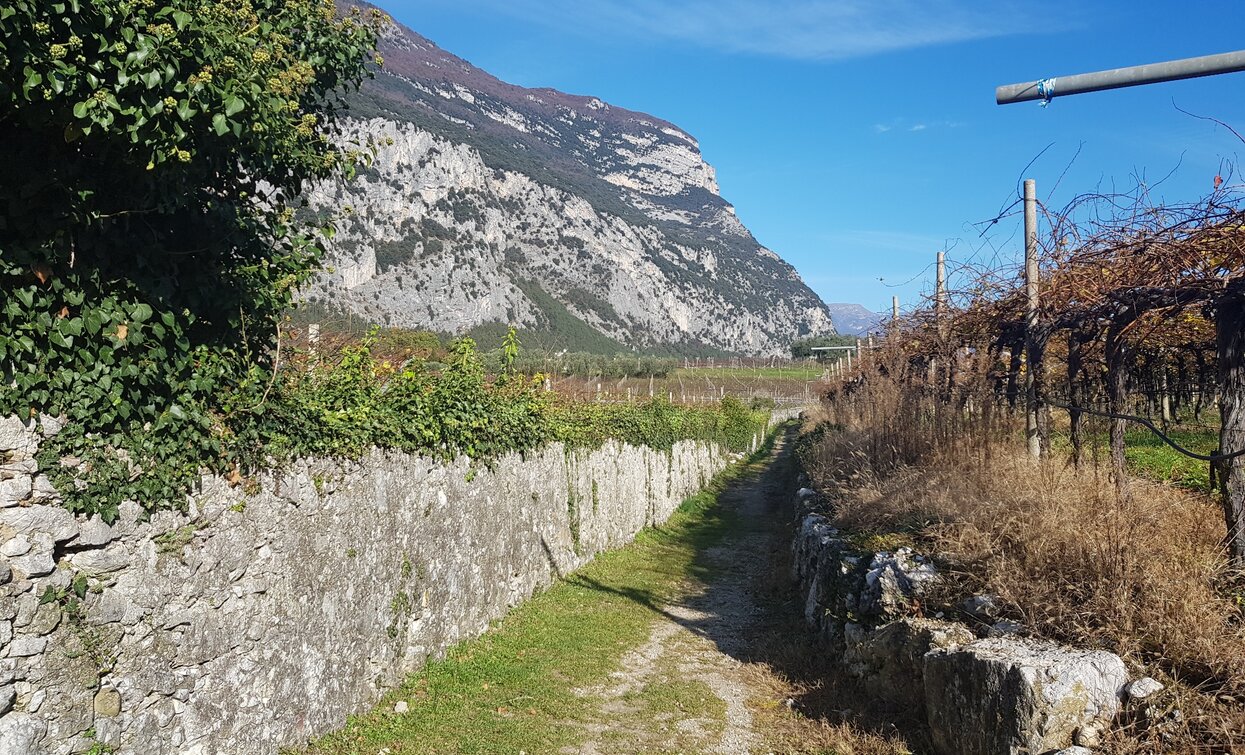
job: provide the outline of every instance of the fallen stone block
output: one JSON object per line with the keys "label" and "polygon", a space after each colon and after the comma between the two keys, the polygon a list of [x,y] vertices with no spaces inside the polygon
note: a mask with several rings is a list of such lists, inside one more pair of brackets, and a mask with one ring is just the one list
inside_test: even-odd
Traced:
{"label": "fallen stone block", "polygon": [[1110,721],[1118,711],[1123,689],[1129,679],[1123,660],[1110,652],[1071,650],[1049,643],[1011,638],[989,638],[953,649],[932,651],[924,657],[923,678],[927,716],[936,749],[945,755],[1014,755],[1051,752],[1072,746],[1078,729]]}
{"label": "fallen stone block", "polygon": [[1145,677],[1130,683],[1127,687],[1126,692],[1130,700],[1137,701],[1144,700],[1166,688],[1162,683],[1151,677]]}

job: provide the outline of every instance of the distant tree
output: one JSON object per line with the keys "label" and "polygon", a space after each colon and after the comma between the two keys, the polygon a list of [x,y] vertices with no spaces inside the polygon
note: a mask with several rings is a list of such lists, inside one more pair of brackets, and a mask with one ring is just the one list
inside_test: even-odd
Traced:
{"label": "distant tree", "polygon": [[[832,335],[830,336],[820,336],[797,340],[792,343],[790,349],[792,357],[798,359],[811,357],[816,353],[811,350],[815,347],[838,346],[854,346],[858,339],[854,336]],[[832,353],[826,358],[837,359],[836,354]]]}

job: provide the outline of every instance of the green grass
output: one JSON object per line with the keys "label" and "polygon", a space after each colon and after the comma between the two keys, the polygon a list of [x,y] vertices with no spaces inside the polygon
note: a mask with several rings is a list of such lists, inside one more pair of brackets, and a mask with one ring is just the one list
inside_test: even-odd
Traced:
{"label": "green grass", "polygon": [[[390,753],[550,753],[584,739],[584,729],[576,723],[590,720],[601,700],[569,691],[605,683],[626,651],[647,641],[658,607],[680,596],[691,583],[711,577],[697,554],[737,529],[739,519],[718,505],[718,496],[732,480],[760,471],[771,447],[767,444],[746,463],[724,471],[704,491],[686,500],[664,526],[643,531],[630,546],[600,555],[593,562],[514,610],[486,634],[453,647],[444,660],[432,662],[387,696],[372,713],[350,718],[346,727],[311,744],[310,752],[324,754],[375,753],[386,747]],[[636,693],[636,715],[647,716],[663,706],[716,716],[712,695],[692,684],[651,685]],[[404,715],[392,712],[396,701],[406,701],[410,708]]]}
{"label": "green grass", "polygon": [[[1130,428],[1126,433],[1126,460],[1132,470],[1143,476],[1200,492],[1209,492],[1209,463],[1189,457],[1176,451],[1146,428]],[[1213,453],[1218,447],[1218,431],[1208,428],[1173,429],[1167,433],[1172,440],[1188,450],[1203,454]],[[1092,447],[1091,453],[1095,452],[1105,459],[1109,445],[1107,432],[1095,432],[1087,436]],[[1066,450],[1070,448],[1065,438],[1061,438],[1059,445]]]}
{"label": "green grass", "polygon": [[[1193,459],[1173,449],[1148,430],[1127,432],[1126,459],[1131,467],[1145,476],[1162,481],[1169,481],[1182,487],[1205,492],[1209,492],[1209,462]],[[1195,453],[1212,454],[1218,447],[1218,432],[1207,429],[1191,430],[1173,430],[1167,434],[1177,443]]]}

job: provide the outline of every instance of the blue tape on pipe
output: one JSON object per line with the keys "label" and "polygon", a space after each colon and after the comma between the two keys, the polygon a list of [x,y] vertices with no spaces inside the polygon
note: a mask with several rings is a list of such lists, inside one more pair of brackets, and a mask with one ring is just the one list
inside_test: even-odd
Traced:
{"label": "blue tape on pipe", "polygon": [[1040,106],[1044,108],[1049,105],[1054,96],[1055,84],[1056,78],[1041,79],[1037,84],[1038,93],[1041,98]]}

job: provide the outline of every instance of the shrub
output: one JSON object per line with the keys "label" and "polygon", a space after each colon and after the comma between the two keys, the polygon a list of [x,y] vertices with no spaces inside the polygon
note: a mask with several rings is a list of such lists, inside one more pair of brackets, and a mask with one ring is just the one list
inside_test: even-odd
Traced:
{"label": "shrub", "polygon": [[735,451],[747,451],[754,435],[764,432],[769,413],[748,411],[736,398],[728,397],[717,407],[695,407],[674,405],[664,398],[659,397],[642,404],[563,403],[552,406],[552,438],[574,446],[595,446],[612,437],[632,444],[667,449],[679,440],[694,439],[718,442]]}
{"label": "shrub", "polygon": [[134,3],[13,1],[0,8],[0,154],[8,174],[0,186],[0,386],[0,415],[64,415],[71,424],[42,450],[45,470],[60,470],[59,456],[82,458],[87,488],[63,487],[69,508],[111,515],[117,499],[166,500],[178,496],[202,466],[221,463],[219,413],[258,402],[269,381],[277,319],[318,262],[317,229],[295,220],[291,205],[305,182],[352,170],[366,159],[367,145],[341,149],[332,140],[339,93],[365,77],[382,15],[367,21],[360,10],[339,19],[333,3],[322,0],[253,0],[247,3],[177,0]]}

